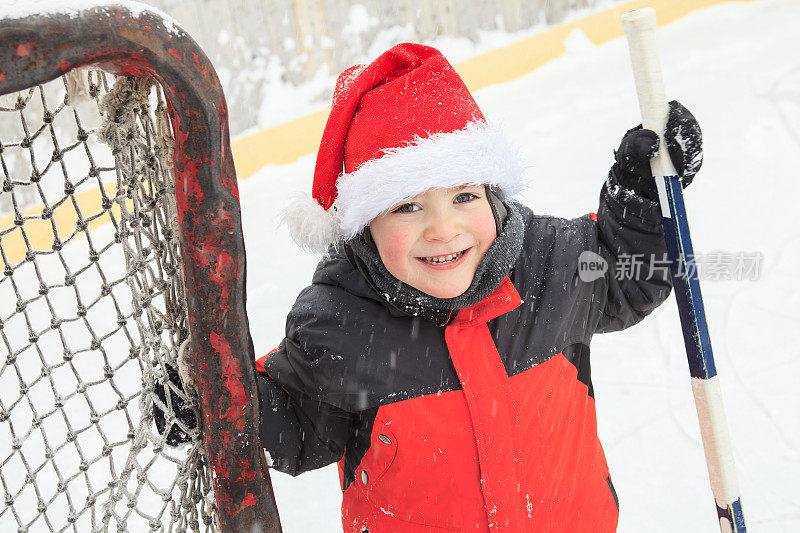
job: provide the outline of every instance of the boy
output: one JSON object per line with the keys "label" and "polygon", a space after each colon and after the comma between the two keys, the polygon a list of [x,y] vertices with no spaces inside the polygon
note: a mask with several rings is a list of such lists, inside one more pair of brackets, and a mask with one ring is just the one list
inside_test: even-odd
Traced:
{"label": "boy", "polygon": [[[537,215],[511,199],[521,188],[521,169],[514,149],[487,123],[462,81],[438,51],[421,45],[400,44],[366,66],[353,67],[340,75],[316,164],[312,199],[293,207],[287,216],[294,238],[306,247],[327,252],[309,287],[302,291],[287,320],[286,337],[277,349],[258,361],[263,443],[278,470],[294,475],[338,461],[343,491],[342,518],[345,532],[484,531],[614,531],[618,519],[617,500],[597,433],[589,364],[589,344],[593,333],[623,329],[639,321],[668,296],[671,286],[667,272],[644,263],[640,277],[616,280],[613,267],[621,254],[641,254],[661,260],[665,252],[658,203],[648,161],[659,144],[655,133],[637,128],[625,134],[601,196],[598,214],[567,220]],[[667,134],[671,157],[688,185],[702,161],[700,130],[692,115],[673,102]],[[596,279],[582,282],[577,269],[582,252],[591,252],[608,264],[608,270]]]}

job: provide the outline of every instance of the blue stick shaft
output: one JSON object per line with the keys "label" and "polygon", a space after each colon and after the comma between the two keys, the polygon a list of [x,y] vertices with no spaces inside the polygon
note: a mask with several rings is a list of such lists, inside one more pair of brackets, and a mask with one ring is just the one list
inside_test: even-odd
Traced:
{"label": "blue stick shaft", "polygon": [[[696,264],[683,197],[682,187],[677,176],[667,176],[656,180],[663,180],[665,194],[659,194],[660,202],[667,202],[669,210],[662,209],[663,215],[668,212],[670,216],[662,216],[662,223],[673,282],[691,377],[707,381],[717,374],[700,287],[698,265]],[[746,527],[740,499],[736,499],[734,502],[723,507],[717,502],[717,514],[721,523],[726,521],[733,533],[746,533]]]}
{"label": "blue stick shaft", "polygon": [[700,286],[697,266],[695,259],[683,197],[681,185],[678,176],[669,176],[664,178],[671,217],[663,217],[662,221],[671,269],[674,289],[678,306],[691,377],[707,379],[717,375]]}

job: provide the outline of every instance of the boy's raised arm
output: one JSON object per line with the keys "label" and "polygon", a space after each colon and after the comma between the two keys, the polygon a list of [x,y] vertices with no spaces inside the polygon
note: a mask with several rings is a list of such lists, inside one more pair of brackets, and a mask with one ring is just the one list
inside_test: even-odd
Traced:
{"label": "boy's raised arm", "polygon": [[[602,190],[597,218],[599,253],[607,263],[603,312],[597,326],[597,333],[621,330],[638,322],[668,297],[672,285],[662,227],[658,195],[649,162],[658,150],[658,138],[656,133],[638,127],[627,131],[615,155],[616,161]],[[702,163],[702,135],[695,117],[677,101],[670,103],[670,112],[665,135],[668,151],[685,188],[691,182]]]}

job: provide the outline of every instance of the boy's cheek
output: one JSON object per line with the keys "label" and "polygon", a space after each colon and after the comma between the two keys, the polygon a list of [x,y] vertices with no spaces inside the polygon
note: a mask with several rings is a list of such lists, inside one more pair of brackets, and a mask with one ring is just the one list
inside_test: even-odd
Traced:
{"label": "boy's cheek", "polygon": [[488,213],[484,213],[479,225],[479,229],[480,235],[479,240],[481,244],[481,253],[485,254],[496,239],[497,237],[497,230],[495,221],[490,209],[487,205]]}
{"label": "boy's cheek", "polygon": [[383,234],[382,239],[378,246],[379,254],[383,263],[392,275],[402,280],[407,276],[410,246],[404,239],[408,237],[401,232],[391,232]]}

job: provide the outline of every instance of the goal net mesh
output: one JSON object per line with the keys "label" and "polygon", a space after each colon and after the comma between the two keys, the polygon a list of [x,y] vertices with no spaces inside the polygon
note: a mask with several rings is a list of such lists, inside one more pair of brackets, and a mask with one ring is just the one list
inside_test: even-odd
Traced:
{"label": "goal net mesh", "polygon": [[160,88],[149,80],[112,76],[100,71],[75,72],[47,84],[0,98],[0,253],[3,271],[0,275],[0,475],[4,501],[0,515],[0,526],[17,531],[216,531],[211,477],[200,431],[185,420],[200,420],[190,382],[182,386],[178,375],[186,376],[188,333],[174,195],[170,128]]}

